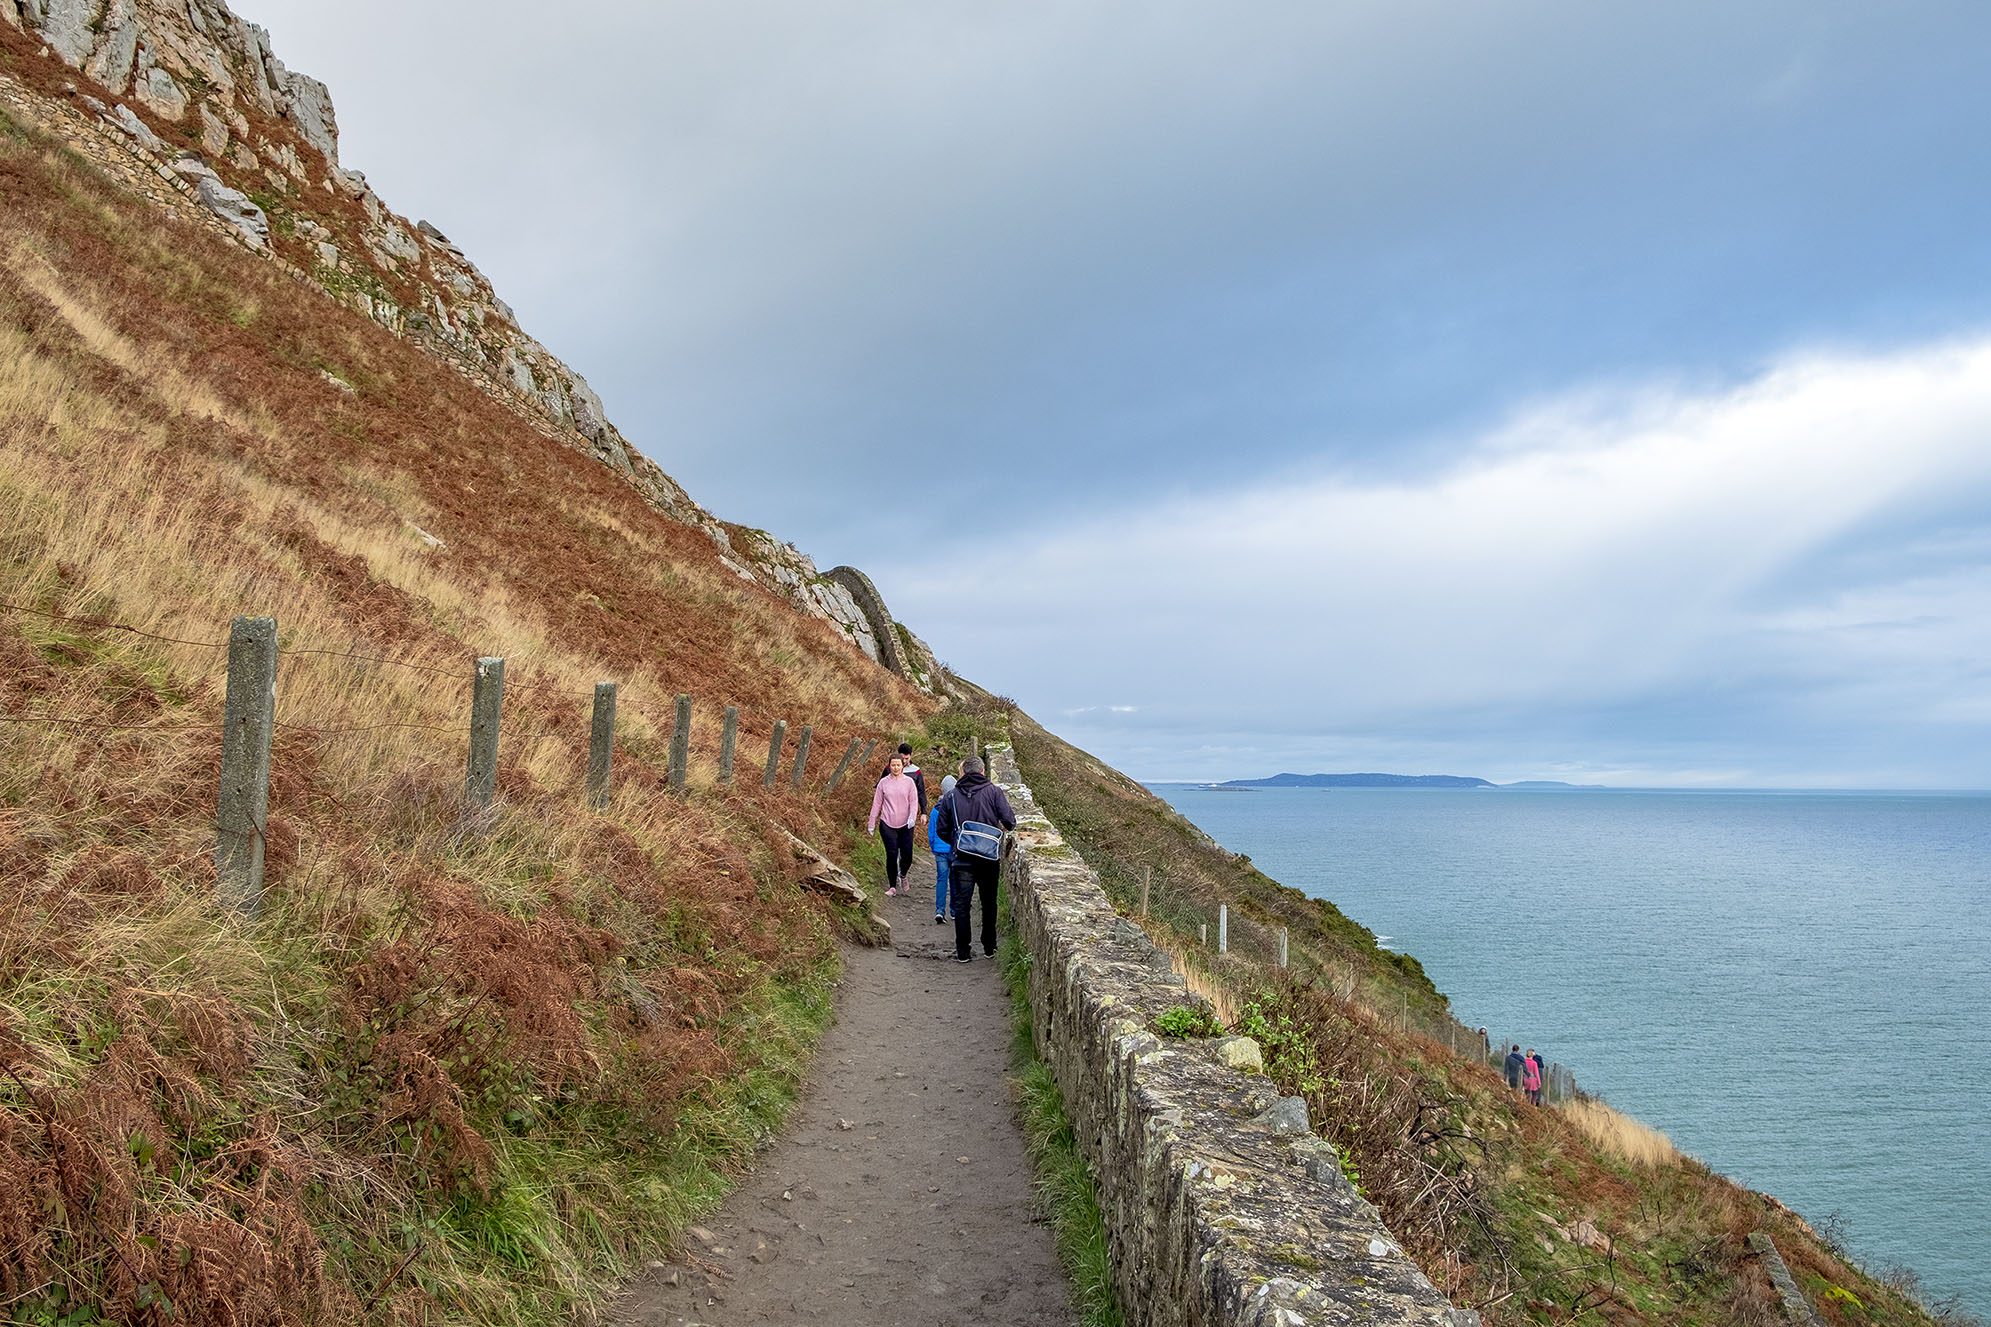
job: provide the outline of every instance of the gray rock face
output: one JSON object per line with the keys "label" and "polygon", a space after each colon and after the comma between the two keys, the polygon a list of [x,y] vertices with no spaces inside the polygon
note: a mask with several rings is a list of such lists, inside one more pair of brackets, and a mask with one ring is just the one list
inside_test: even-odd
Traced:
{"label": "gray rock face", "polygon": [[599,397],[579,374],[574,374],[569,380],[568,397],[576,430],[591,441],[600,440],[607,427],[606,412]]}
{"label": "gray rock face", "polygon": [[230,126],[223,118],[215,113],[205,102],[199,106],[202,148],[210,157],[219,158],[226,154],[230,139]]}
{"label": "gray rock face", "polygon": [[390,223],[381,227],[379,233],[379,246],[388,255],[402,262],[417,263],[420,259],[420,248],[413,238],[398,225]]}
{"label": "gray rock face", "polygon": [[142,146],[155,154],[164,155],[168,150],[164,142],[127,106],[120,103],[109,112],[110,118],[126,133]]}
{"label": "gray rock face", "polygon": [[327,165],[335,170],[338,166],[337,132],[330,94],[326,85],[316,79],[284,69],[280,61],[275,64],[277,85],[287,100],[287,114],[301,137],[325,157]]}
{"label": "gray rock face", "polygon": [[112,0],[100,24],[101,35],[85,67],[87,75],[115,93],[123,93],[131,81],[136,61],[139,33],[135,0]]}
{"label": "gray rock face", "polygon": [[840,566],[825,573],[825,579],[838,584],[846,590],[866,621],[876,646],[875,658],[888,669],[902,676],[907,676],[907,667],[893,623],[882,597],[867,575],[854,567]]}
{"label": "gray rock face", "polygon": [[183,158],[173,163],[173,170],[194,186],[203,205],[234,229],[255,248],[267,248],[269,236],[268,220],[262,210],[245,195],[223,183],[214,171],[196,158]]}
{"label": "gray rock face", "polygon": [[163,118],[177,122],[186,114],[189,104],[187,93],[168,71],[158,66],[150,46],[142,42],[137,46],[136,74],[133,90],[134,94],[142,104]]}
{"label": "gray rock face", "polygon": [[37,30],[43,41],[70,67],[80,70],[92,52],[98,40],[96,25],[104,7],[103,0],[40,0],[39,6],[31,0],[26,15],[29,25]]}

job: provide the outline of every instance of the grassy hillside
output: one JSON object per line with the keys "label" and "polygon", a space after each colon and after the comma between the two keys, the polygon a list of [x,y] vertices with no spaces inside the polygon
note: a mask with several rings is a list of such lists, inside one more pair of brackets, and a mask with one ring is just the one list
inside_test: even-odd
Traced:
{"label": "grassy hillside", "polygon": [[[538,433],[455,373],[243,252],[126,199],[63,149],[0,117],[0,1140],[0,1318],[30,1322],[545,1322],[586,1311],[609,1280],[714,1198],[719,1176],[773,1126],[826,1011],[838,916],[804,891],[781,828],[841,853],[870,781],[823,795],[820,782],[847,739],[918,728],[924,701],[840,637],[725,569],[709,539],[654,512],[607,467]],[[265,906],[252,920],[217,908],[211,854],[228,622],[234,614],[274,614],[282,629]],[[480,654],[509,660],[497,813],[485,822],[461,805],[470,668]],[[622,683],[616,797],[597,814],[581,798],[591,687],[602,678]],[[758,766],[775,719],[816,726],[811,788],[761,790]],[[691,789],[670,797],[663,779],[675,692],[697,698]],[[719,710],[742,706],[741,786],[714,783]]]}
{"label": "grassy hillside", "polygon": [[1229,854],[1142,785],[1048,733],[1026,715],[1016,710],[1009,721],[1020,764],[1040,803],[1066,836],[1082,846],[1108,893],[1122,910],[1138,916],[1145,892],[1149,919],[1165,932],[1193,945],[1182,952],[1200,967],[1215,968],[1220,903],[1228,907],[1230,950],[1253,970],[1277,958],[1279,929],[1287,931],[1290,963],[1344,989],[1358,991],[1363,1002],[1438,1035],[1450,1024],[1447,998],[1434,987],[1414,957],[1381,948],[1370,930],[1346,917],[1333,904],[1272,881],[1243,857]]}
{"label": "grassy hillside", "polygon": [[[1489,1325],[1529,1323],[1771,1324],[1784,1321],[1782,1307],[1747,1236],[1769,1231],[1800,1285],[1828,1324],[1964,1324],[1964,1313],[1927,1311],[1915,1302],[1912,1274],[1863,1270],[1839,1243],[1765,1195],[1750,1192],[1675,1151],[1662,1135],[1590,1099],[1551,1109],[1527,1106],[1475,1054],[1455,1055],[1452,1045],[1468,1045],[1416,961],[1377,949],[1373,935],[1327,904],[1280,885],[1213,843],[1147,790],[1014,712],[1007,719],[1022,772],[1043,809],[1102,879],[1120,912],[1138,917],[1145,886],[1150,933],[1185,960],[1195,988],[1210,996],[1225,1023],[1260,1040],[1281,1089],[1306,1096],[1316,1128],[1342,1151],[1345,1168],[1427,1273],[1458,1304],[1479,1309]],[[1222,959],[1213,952],[1219,902],[1231,908],[1234,950]],[[1276,967],[1276,927],[1289,930],[1291,968]]]}

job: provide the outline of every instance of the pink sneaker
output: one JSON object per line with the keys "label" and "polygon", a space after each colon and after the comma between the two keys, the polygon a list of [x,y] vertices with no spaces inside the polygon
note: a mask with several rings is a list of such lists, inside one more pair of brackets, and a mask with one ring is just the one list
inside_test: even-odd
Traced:
{"label": "pink sneaker", "polygon": [[896,887],[889,886],[885,892],[887,897],[895,896],[897,892]]}

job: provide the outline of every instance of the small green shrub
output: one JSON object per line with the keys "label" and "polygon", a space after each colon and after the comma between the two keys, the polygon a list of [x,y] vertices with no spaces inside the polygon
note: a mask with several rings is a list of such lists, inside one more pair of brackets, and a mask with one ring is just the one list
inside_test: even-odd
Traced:
{"label": "small green shrub", "polygon": [[1276,1010],[1268,998],[1261,997],[1250,1000],[1241,1012],[1235,1031],[1241,1035],[1252,1037],[1260,1045],[1268,1075],[1291,1084],[1302,1094],[1310,1096],[1339,1085],[1322,1067],[1313,1040],[1304,1026],[1287,1013]]}
{"label": "small green shrub", "polygon": [[1178,1005],[1171,1007],[1155,1018],[1155,1029],[1163,1035],[1172,1037],[1213,1036],[1220,1035],[1225,1029],[1212,1011],[1205,1005]]}

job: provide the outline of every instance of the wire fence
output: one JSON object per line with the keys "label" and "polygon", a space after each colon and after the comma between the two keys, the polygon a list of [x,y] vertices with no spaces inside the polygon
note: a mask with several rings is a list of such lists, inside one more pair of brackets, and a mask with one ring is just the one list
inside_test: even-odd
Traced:
{"label": "wire fence", "polygon": [[[274,738],[279,731],[323,740],[400,730],[456,735],[467,740],[465,798],[470,814],[488,812],[495,801],[501,743],[521,744],[549,738],[541,716],[528,716],[527,706],[554,714],[583,700],[590,702],[584,786],[589,806],[607,806],[612,788],[620,683],[604,680],[585,692],[552,679],[529,677],[506,683],[504,658],[467,656],[455,667],[340,649],[280,644],[275,619],[237,617],[226,640],[205,640],[169,635],[101,617],[63,614],[0,601],[0,608],[88,633],[119,633],[185,648],[226,654],[226,668],[204,675],[228,679],[221,715],[157,717],[129,722],[51,713],[0,713],[0,724],[125,735],[221,734],[222,756],[217,801],[215,857],[224,893],[247,912],[260,901]],[[468,723],[390,721],[313,724],[276,716],[280,670],[328,662],[370,670],[401,669],[468,687]],[[793,792],[833,793],[856,763],[868,760],[879,739],[850,736],[827,781],[808,777],[816,724],[799,724],[791,743],[789,720],[734,702],[723,707],[714,784],[736,786],[740,739],[761,740],[741,722],[752,713],[766,718],[768,747],[760,778],[763,789],[775,789],[784,779]],[[643,716],[667,744],[667,788],[684,794],[691,776],[694,697],[677,693],[667,717]],[[441,698],[429,682],[428,706],[462,714],[462,693]]]}
{"label": "wire fence", "polygon": [[[1358,1004],[1403,1031],[1438,1042],[1462,1058],[1480,1061],[1505,1077],[1505,1058],[1515,1041],[1492,1036],[1483,1028],[1469,1028],[1443,1010],[1435,1011],[1412,1002],[1407,985],[1379,980],[1350,963],[1316,953],[1292,941],[1292,927],[1258,919],[1209,896],[1209,888],[1190,871],[1132,865],[1112,857],[1094,865],[1106,890],[1124,913],[1139,918],[1152,929],[1172,931],[1204,966],[1219,974],[1225,969],[1278,970],[1322,984],[1343,999]],[[1540,1100],[1543,1105],[1566,1101],[1580,1095],[1572,1070],[1541,1055]],[[1521,1040],[1523,1052],[1538,1049]]]}

